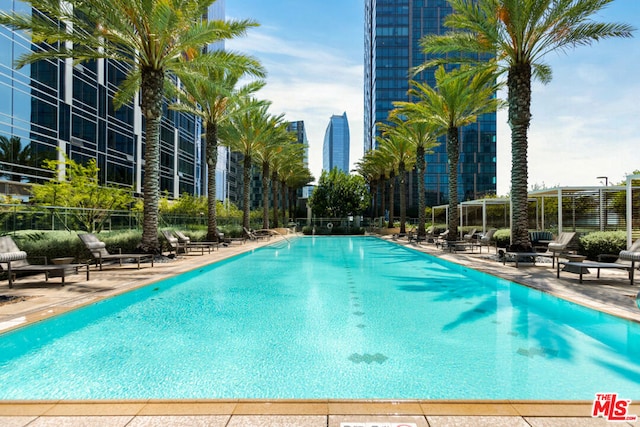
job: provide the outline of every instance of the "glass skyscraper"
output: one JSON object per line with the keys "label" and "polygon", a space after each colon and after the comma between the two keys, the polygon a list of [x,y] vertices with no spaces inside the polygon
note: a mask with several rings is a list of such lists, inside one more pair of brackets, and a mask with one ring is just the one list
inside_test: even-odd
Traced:
{"label": "glass skyscraper", "polygon": [[350,140],[349,127],[346,112],[341,115],[333,115],[330,120],[325,133],[323,148],[323,170],[329,171],[335,167],[349,174],[349,162]]}
{"label": "glass skyscraper", "polygon": [[[430,70],[412,77],[409,70],[421,64],[427,59],[419,44],[420,39],[427,34],[442,34],[447,31],[443,19],[453,11],[446,0],[365,0],[365,42],[364,99],[365,103],[364,132],[364,152],[376,148],[377,123],[386,121],[395,101],[411,101],[407,94],[410,79],[435,85],[434,72]],[[458,185],[458,193],[462,201],[477,198],[496,193],[496,113],[480,116],[477,122],[460,130],[460,155]],[[432,154],[427,155],[426,192],[428,206],[448,203],[448,161],[443,137],[440,145]],[[417,208],[417,183],[414,176],[410,178],[409,205]]]}
{"label": "glass skyscraper", "polygon": [[[41,47],[31,43],[29,35],[0,26],[0,95],[4,101],[0,103],[0,139],[14,142],[0,145],[0,194],[27,195],[29,184],[51,179],[55,173],[42,167],[43,160],[60,158],[59,152],[78,162],[96,158],[100,172],[100,183],[131,187],[137,194],[142,192],[144,165],[143,157],[145,142],[144,118],[137,102],[132,101],[117,110],[113,106],[113,97],[128,72],[124,65],[110,60],[100,60],[74,65],[71,59],[41,61],[16,70],[13,63],[21,54]],[[193,116],[168,109],[165,103],[160,133],[160,190],[175,198],[184,193],[196,195],[206,194],[201,122]],[[15,1],[1,7],[5,11],[16,10],[23,13],[32,13],[27,3]],[[224,1],[218,0],[207,18],[224,19]],[[227,155],[221,156],[220,168],[228,168]],[[224,187],[227,180],[219,179]],[[225,47],[216,45],[212,48]]]}

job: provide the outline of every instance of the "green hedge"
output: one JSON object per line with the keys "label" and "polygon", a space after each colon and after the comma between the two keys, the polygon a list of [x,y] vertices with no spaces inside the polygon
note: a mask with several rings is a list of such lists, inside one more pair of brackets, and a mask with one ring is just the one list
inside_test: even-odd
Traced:
{"label": "green hedge", "polygon": [[[361,227],[350,227],[350,228],[339,226],[335,226],[331,229],[323,227],[315,226],[315,235],[365,235],[365,229]],[[304,235],[310,235],[314,234],[313,231],[314,226],[305,226],[301,228]]]}
{"label": "green hedge", "polygon": [[[626,233],[623,231],[608,231],[604,232],[593,232],[580,237],[579,242],[579,254],[586,255],[589,260],[598,260],[598,255],[608,254],[616,256],[620,253],[619,252],[626,249]],[[616,260],[613,256],[612,260]]]}

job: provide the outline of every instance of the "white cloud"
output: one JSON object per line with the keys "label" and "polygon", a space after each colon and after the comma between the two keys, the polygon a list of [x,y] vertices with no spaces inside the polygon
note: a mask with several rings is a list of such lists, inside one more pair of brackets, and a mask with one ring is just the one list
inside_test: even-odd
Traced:
{"label": "white cloud", "polygon": [[350,159],[351,165],[362,156],[363,146],[363,73],[362,58],[348,58],[344,52],[339,52],[328,49],[324,46],[300,41],[282,39],[270,33],[273,29],[262,27],[246,38],[228,43],[228,48],[253,55],[261,61],[267,70],[267,85],[258,93],[258,97],[272,101],[272,113],[276,114],[285,113],[287,121],[304,120],[309,142],[309,166],[316,179],[320,176],[322,165],[322,147],[325,130],[332,115],[346,112],[349,121],[351,150]]}

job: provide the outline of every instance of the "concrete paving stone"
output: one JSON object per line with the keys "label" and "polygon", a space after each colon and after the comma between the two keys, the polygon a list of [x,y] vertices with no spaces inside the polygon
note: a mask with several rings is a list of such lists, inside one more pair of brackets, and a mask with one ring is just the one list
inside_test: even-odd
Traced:
{"label": "concrete paving stone", "polygon": [[528,423],[521,417],[509,416],[426,416],[430,427],[530,427]]}
{"label": "concrete paving stone", "polygon": [[317,415],[282,415],[278,416],[272,415],[267,416],[257,415],[239,415],[235,416],[232,416],[226,427],[327,427],[327,416]]}
{"label": "concrete paving stone", "polygon": [[531,427],[605,427],[603,426],[627,427],[634,424],[623,422],[618,422],[612,423],[601,417],[597,418],[575,417],[525,417],[525,420],[529,423]]}
{"label": "concrete paving stone", "polygon": [[126,427],[131,420],[133,416],[52,416],[48,417],[39,417],[30,423],[27,427]]}
{"label": "concrete paving stone", "polygon": [[125,427],[210,427],[226,427],[228,422],[229,422],[230,416],[226,415],[209,415],[201,416],[197,415],[191,416],[137,416]]}
{"label": "concrete paving stone", "polygon": [[27,426],[31,422],[37,418],[34,416],[0,416],[0,426],[5,427],[22,427]]}

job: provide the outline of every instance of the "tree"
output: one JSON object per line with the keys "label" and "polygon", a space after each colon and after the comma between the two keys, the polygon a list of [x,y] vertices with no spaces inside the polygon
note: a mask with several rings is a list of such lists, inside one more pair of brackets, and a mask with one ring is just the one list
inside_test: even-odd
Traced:
{"label": "tree", "polygon": [[232,150],[240,153],[243,157],[243,228],[250,229],[250,192],[251,172],[254,154],[259,150],[271,128],[271,116],[268,111],[271,102],[248,97],[241,100],[230,115],[228,120],[219,128],[220,141]]}
{"label": "tree", "polygon": [[[402,118],[391,114],[388,119],[390,124],[384,123],[377,124],[382,133],[382,137],[377,139],[381,142],[378,149],[386,153],[389,159],[392,163],[392,168],[397,170],[397,174],[400,188],[400,234],[406,234],[406,170],[412,168],[415,161],[415,156],[416,152],[412,139],[405,136],[405,131]],[[389,225],[392,226],[392,218],[390,218]]]}
{"label": "tree", "polygon": [[277,177],[272,177],[276,171],[272,172],[272,168],[279,154],[284,148],[284,146],[292,141],[293,135],[286,130],[287,124],[284,120],[284,115],[269,117],[264,129],[264,131],[254,152],[255,160],[261,167],[262,200],[263,210],[263,229],[269,229],[269,184],[270,180],[273,187],[273,201],[275,214],[274,215],[274,226],[277,227],[277,190],[276,192]]}
{"label": "tree", "polygon": [[33,202],[42,205],[75,208],[64,212],[71,216],[77,223],[80,229],[89,232],[97,232],[101,231],[105,223],[110,217],[113,210],[122,209],[128,209],[133,200],[132,189],[113,186],[99,186],[97,161],[92,159],[84,166],[65,156],[63,161],[45,160],[44,167],[55,172],[59,170],[62,163],[65,168],[65,176],[61,179],[56,178],[43,184],[34,184],[31,189]]}
{"label": "tree", "polygon": [[[443,35],[425,36],[420,42],[426,54],[437,54],[436,59],[430,60],[418,68],[419,70],[445,63],[471,63],[479,67],[498,66],[497,75],[507,73],[508,103],[508,122],[511,129],[512,159],[511,184],[512,213],[511,230],[511,244],[515,250],[531,250],[528,231],[527,150],[528,146],[527,134],[531,118],[531,82],[534,77],[546,84],[551,80],[551,68],[542,60],[546,54],[553,51],[564,51],[574,47],[591,44],[602,39],[614,37],[631,37],[634,28],[626,24],[593,22],[592,17],[614,0],[448,0],[454,11],[444,21],[453,31]],[[495,58],[492,62],[477,62],[478,53]]]}
{"label": "tree", "polygon": [[258,24],[248,20],[226,21],[202,19],[203,13],[216,0],[148,0],[142,1],[120,0],[27,0],[28,4],[39,11],[27,14],[11,13],[0,13],[0,23],[16,30],[25,30],[31,33],[33,43],[40,44],[46,43],[49,48],[30,51],[21,56],[15,65],[19,67],[45,59],[72,59],[76,62],[91,61],[102,58],[111,59],[130,66],[126,77],[113,98],[117,109],[140,94],[140,106],[146,121],[143,230],[141,248],[144,252],[159,253],[161,248],[158,236],[158,207],[159,195],[160,127],[165,89],[173,80],[170,75],[180,78],[193,72],[194,68],[202,70],[227,69],[229,53],[222,51],[204,52],[208,44],[244,35],[247,29]]}
{"label": "tree", "polygon": [[425,226],[426,220],[425,186],[426,160],[424,155],[433,153],[433,149],[441,144],[437,143],[438,131],[438,125],[431,116],[425,116],[420,112],[414,112],[412,103],[397,102],[393,104],[396,108],[392,112],[393,116],[403,119],[402,124],[399,130],[403,138],[407,139],[415,149],[415,165],[417,174],[418,188],[418,225],[417,234],[419,238],[426,236],[426,230]]}
{"label": "tree", "polygon": [[259,63],[251,58],[239,55],[233,57],[233,61],[239,63],[238,70],[211,70],[207,73],[184,77],[182,81],[184,90],[179,95],[180,102],[172,105],[173,109],[194,114],[202,119],[205,129],[205,152],[207,167],[208,226],[207,237],[211,241],[217,239],[217,221],[216,172],[218,152],[218,128],[228,117],[233,105],[238,103],[240,99],[251,95],[264,86],[265,82],[261,80],[251,82],[241,87],[237,87],[240,78],[245,75],[264,76],[263,70]]}
{"label": "tree", "polygon": [[21,166],[34,166],[31,145],[22,146],[21,140],[18,136],[13,136],[9,138],[5,136],[0,136],[0,162],[3,163],[1,176],[6,177],[15,182],[21,182],[24,177],[20,172]]}
{"label": "tree", "polygon": [[308,202],[315,216],[330,218],[341,218],[351,215],[360,215],[366,210],[368,201],[367,196],[367,189],[364,179],[359,175],[350,175],[335,167],[329,172],[323,171],[318,184]]}
{"label": "tree", "polygon": [[495,111],[502,103],[494,96],[499,87],[495,82],[495,75],[494,70],[490,68],[471,75],[466,67],[446,73],[444,67],[440,66],[435,72],[436,86],[432,87],[427,84],[414,81],[408,93],[419,100],[415,103],[395,103],[399,106],[404,106],[406,110],[413,111],[434,122],[440,129],[442,134],[446,134],[446,148],[449,168],[448,172],[449,180],[449,220],[448,225],[449,233],[446,239],[457,240],[458,236],[459,217],[458,208],[459,199],[458,192],[458,169],[460,152],[459,133],[459,128],[470,124],[476,121],[478,115]]}
{"label": "tree", "polygon": [[291,138],[290,143],[285,145],[275,160],[273,169],[275,174],[275,179],[279,179],[281,193],[282,207],[282,215],[283,227],[286,223],[287,205],[289,205],[289,218],[294,218],[293,209],[294,201],[292,200],[295,195],[290,192],[291,189],[295,190],[313,181],[313,177],[308,169],[304,164],[304,156],[307,146],[296,142],[295,136],[289,132]]}

